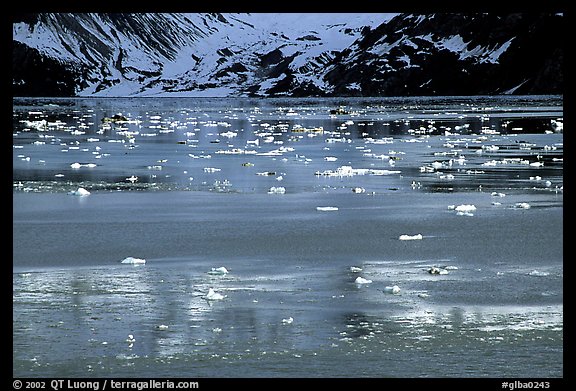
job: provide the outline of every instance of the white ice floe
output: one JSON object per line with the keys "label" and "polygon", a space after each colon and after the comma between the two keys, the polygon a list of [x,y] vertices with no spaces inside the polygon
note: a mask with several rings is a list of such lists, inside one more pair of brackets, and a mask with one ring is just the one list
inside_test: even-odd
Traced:
{"label": "white ice floe", "polygon": [[548,272],[544,272],[536,270],[534,270],[529,273],[528,274],[528,275],[533,276],[540,276],[538,277],[545,276],[549,276],[549,274]]}
{"label": "white ice floe", "polygon": [[432,266],[432,267],[428,269],[428,273],[438,275],[444,275],[450,273],[445,268],[441,268],[434,266]]}
{"label": "white ice floe", "polygon": [[285,187],[276,187],[272,186],[268,191],[268,194],[285,194],[286,192],[286,191]]}
{"label": "white ice floe", "polygon": [[285,324],[289,324],[293,323],[294,319],[291,317],[287,318],[282,319],[282,323]]}
{"label": "white ice floe", "polygon": [[384,291],[385,293],[398,294],[400,293],[400,288],[396,285],[392,286],[386,286],[384,289]]}
{"label": "white ice floe", "polygon": [[372,169],[368,169],[364,168],[357,169],[346,165],[339,167],[335,170],[316,171],[315,175],[319,176],[338,177],[350,177],[358,175],[369,175],[380,176],[396,174],[400,174],[402,172],[398,170]]}
{"label": "white ice floe", "polygon": [[404,234],[399,236],[399,240],[404,240],[402,241],[411,240],[422,240],[423,238],[422,234],[419,234],[411,235]]}
{"label": "white ice floe", "polygon": [[168,328],[168,326],[163,324],[161,324],[156,327],[159,330],[167,330]]}
{"label": "white ice floe", "polygon": [[369,284],[373,282],[372,280],[366,279],[362,277],[358,277],[355,279],[355,283],[358,284]]}
{"label": "white ice floe", "polygon": [[82,167],[85,167],[92,168],[96,167],[96,164],[92,163],[86,163],[82,164],[82,163],[75,162],[70,165],[70,167],[74,169],[78,169]]}
{"label": "white ice floe", "polygon": [[230,272],[226,269],[227,268],[222,266],[222,267],[215,268],[211,268],[211,269],[208,273],[208,274],[215,275],[225,275],[229,273]]}
{"label": "white ice floe", "polygon": [[362,187],[354,187],[353,189],[352,187],[352,192],[357,193],[357,194],[360,193],[365,193],[366,190]]}
{"label": "white ice floe", "polygon": [[133,265],[141,264],[145,264],[147,260],[138,258],[131,257],[127,257],[120,262],[123,264],[135,264]]}
{"label": "white ice floe", "polygon": [[77,196],[87,196],[91,194],[89,191],[84,188],[80,187],[77,190],[69,192],[68,194],[70,195]]}
{"label": "white ice floe", "polygon": [[363,269],[359,267],[353,266],[351,266],[350,269],[351,272],[357,273],[362,271]]}
{"label": "white ice floe", "polygon": [[209,290],[206,296],[205,295],[205,299],[210,301],[223,300],[226,296],[221,294],[214,291],[213,288],[209,288]]}
{"label": "white ice floe", "polygon": [[317,209],[315,210],[320,211],[338,211],[339,209],[338,207],[334,207],[328,206],[322,207],[320,206],[315,208]]}
{"label": "white ice floe", "polygon": [[457,206],[455,205],[449,205],[448,208],[450,210],[455,210],[459,216],[460,215],[473,216],[473,211],[474,213],[477,209],[475,205],[469,204],[462,204]]}
{"label": "white ice floe", "polygon": [[531,207],[529,203],[525,202],[519,202],[514,205],[515,208],[524,209],[530,209]]}

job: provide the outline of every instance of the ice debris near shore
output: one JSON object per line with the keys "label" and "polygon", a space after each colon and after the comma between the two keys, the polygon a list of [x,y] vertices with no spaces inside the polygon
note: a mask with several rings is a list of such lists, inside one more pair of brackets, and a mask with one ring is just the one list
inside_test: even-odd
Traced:
{"label": "ice debris near shore", "polygon": [[120,262],[123,264],[131,264],[136,265],[145,264],[147,260],[133,257],[129,256],[131,257],[127,257]]}

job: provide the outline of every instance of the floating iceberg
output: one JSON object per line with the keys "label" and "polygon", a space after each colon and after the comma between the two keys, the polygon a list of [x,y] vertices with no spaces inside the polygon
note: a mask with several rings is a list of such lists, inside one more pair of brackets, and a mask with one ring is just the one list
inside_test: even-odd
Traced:
{"label": "floating iceberg", "polygon": [[226,296],[221,294],[214,291],[213,288],[209,288],[209,291],[205,297],[206,300],[212,301],[219,300],[223,300]]}
{"label": "floating iceberg", "polygon": [[456,211],[458,215],[462,215],[473,216],[473,212],[477,210],[476,209],[475,205],[469,204],[462,204],[457,206],[453,205],[449,205],[448,208],[450,210],[454,210]]}
{"label": "floating iceberg", "polygon": [[373,282],[372,280],[366,279],[362,277],[358,277],[355,279],[355,283],[358,284],[369,284]]}
{"label": "floating iceberg", "polygon": [[422,234],[410,235],[409,235],[404,234],[399,236],[399,240],[420,240],[423,238]]}
{"label": "floating iceberg", "polygon": [[225,275],[229,273],[229,271],[224,267],[220,267],[216,268],[211,268],[211,271],[208,272],[208,274],[215,275]]}
{"label": "floating iceberg", "polygon": [[78,196],[87,196],[91,194],[89,191],[84,188],[80,187],[75,191],[72,191],[68,193],[69,195]]}
{"label": "floating iceberg", "polygon": [[384,292],[387,293],[396,294],[400,293],[400,288],[396,285],[392,286],[387,286],[384,288]]}
{"label": "floating iceberg", "polygon": [[145,264],[147,260],[138,258],[131,257],[127,257],[120,262],[123,264],[135,264],[133,265],[141,264]]}

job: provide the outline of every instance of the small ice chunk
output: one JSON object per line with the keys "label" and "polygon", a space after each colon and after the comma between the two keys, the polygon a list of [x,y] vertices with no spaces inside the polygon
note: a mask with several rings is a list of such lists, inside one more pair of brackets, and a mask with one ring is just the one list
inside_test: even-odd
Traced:
{"label": "small ice chunk", "polygon": [[531,207],[529,203],[525,202],[518,202],[520,203],[516,203],[515,206],[517,208],[525,209],[529,209]]}
{"label": "small ice chunk", "polygon": [[214,291],[213,288],[209,288],[209,291],[205,297],[205,299],[209,300],[210,301],[219,300],[223,300],[226,296],[221,294]]}
{"label": "small ice chunk", "polygon": [[433,266],[432,267],[428,269],[428,273],[432,274],[436,274],[441,275],[448,274],[448,271],[442,268],[437,267]]}
{"label": "small ice chunk", "polygon": [[362,187],[354,187],[353,189],[352,187],[352,192],[357,193],[365,193],[366,190]]}
{"label": "small ice chunk", "polygon": [[422,234],[410,235],[404,234],[399,236],[399,240],[420,240],[423,238]]}
{"label": "small ice chunk", "polygon": [[224,266],[216,268],[211,268],[211,271],[208,272],[208,274],[215,275],[225,275],[229,273],[229,272]]}
{"label": "small ice chunk", "polygon": [[157,329],[160,330],[167,330],[168,328],[168,326],[163,324],[161,324],[157,326]]}
{"label": "small ice chunk", "polygon": [[384,288],[384,292],[387,293],[396,294],[400,293],[400,288],[396,285],[392,286],[387,286]]}
{"label": "small ice chunk", "polygon": [[366,279],[362,277],[358,277],[355,279],[355,283],[358,284],[368,284],[373,282],[372,280]]}
{"label": "small ice chunk", "polygon": [[455,209],[458,212],[466,213],[470,213],[476,210],[476,209],[475,205],[469,204],[463,204],[456,206]]}
{"label": "small ice chunk", "polygon": [[274,187],[274,186],[269,189],[268,194],[285,194],[286,192],[286,191],[285,187]]}
{"label": "small ice chunk", "polygon": [[294,319],[291,317],[283,319],[282,318],[282,323],[285,324],[289,324],[293,323]]}
{"label": "small ice chunk", "polygon": [[355,273],[363,271],[362,270],[362,268],[354,266],[351,266],[350,269],[350,271]]}
{"label": "small ice chunk", "polygon": [[321,211],[337,211],[340,209],[337,207],[326,206],[324,207],[316,207],[316,210]]}
{"label": "small ice chunk", "polygon": [[135,264],[133,265],[140,264],[145,264],[146,262],[146,260],[145,259],[135,258],[130,256],[126,258],[121,261],[122,264]]}
{"label": "small ice chunk", "polygon": [[127,340],[126,338],[126,342],[127,342],[131,344],[132,344],[136,341],[133,335],[131,334],[129,334]]}

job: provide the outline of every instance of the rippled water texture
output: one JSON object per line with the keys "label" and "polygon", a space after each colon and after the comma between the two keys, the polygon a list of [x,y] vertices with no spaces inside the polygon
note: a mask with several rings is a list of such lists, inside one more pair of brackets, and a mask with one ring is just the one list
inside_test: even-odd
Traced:
{"label": "rippled water texture", "polygon": [[[562,97],[517,97],[344,99],[14,99],[13,129],[13,377],[461,377],[563,377],[563,118]],[[121,263],[125,259],[144,259],[144,264]]]}

